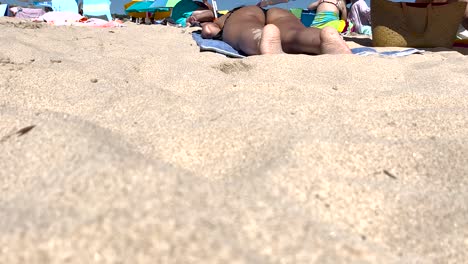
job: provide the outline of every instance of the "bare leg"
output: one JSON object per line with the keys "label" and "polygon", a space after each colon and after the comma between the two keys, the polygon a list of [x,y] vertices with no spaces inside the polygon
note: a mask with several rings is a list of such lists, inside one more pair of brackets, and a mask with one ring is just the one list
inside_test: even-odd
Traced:
{"label": "bare leg", "polygon": [[329,28],[323,30],[315,28],[307,28],[292,14],[286,10],[277,8],[272,8],[268,10],[266,24],[273,24],[279,28],[282,48],[286,53],[307,54],[349,54],[351,51],[335,29]]}
{"label": "bare leg", "polygon": [[253,6],[246,6],[234,12],[226,18],[226,22],[223,29],[223,40],[229,44],[235,49],[243,52],[249,55],[257,55],[261,54],[260,49],[260,41],[262,37],[263,28],[265,25],[265,17],[263,12],[259,7]]}
{"label": "bare leg", "polygon": [[270,8],[267,13],[267,24],[274,24],[280,29],[281,39],[283,50],[287,53],[297,53],[320,54],[320,29],[312,28],[306,28],[300,21],[300,20],[288,11],[283,9],[275,8]]}
{"label": "bare leg", "polygon": [[321,30],[320,37],[321,42],[320,44],[320,48],[321,54],[351,54],[351,51],[345,42],[341,37],[335,28],[331,27],[326,27]]}

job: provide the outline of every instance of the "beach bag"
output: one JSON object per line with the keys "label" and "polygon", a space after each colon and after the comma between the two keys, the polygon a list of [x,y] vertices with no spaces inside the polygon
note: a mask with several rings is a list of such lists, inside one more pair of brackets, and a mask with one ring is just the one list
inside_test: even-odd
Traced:
{"label": "beach bag", "polygon": [[436,47],[446,47],[451,48],[456,36],[458,27],[463,18],[466,6],[466,2],[444,3],[427,3],[427,4],[395,2],[391,2],[387,0],[371,0],[372,38],[372,42],[374,46],[383,47],[383,46],[404,47],[419,47],[423,48]]}

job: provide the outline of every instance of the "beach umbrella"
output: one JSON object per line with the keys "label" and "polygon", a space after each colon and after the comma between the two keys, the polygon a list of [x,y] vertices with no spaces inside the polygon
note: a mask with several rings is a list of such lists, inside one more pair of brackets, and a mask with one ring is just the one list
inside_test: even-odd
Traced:
{"label": "beach umbrella", "polygon": [[181,0],[155,0],[153,4],[152,3],[152,7],[157,8],[171,8],[175,6]]}
{"label": "beach umbrella", "polygon": [[131,0],[133,1],[124,4],[124,10],[125,10],[131,6],[132,5],[138,2],[144,1],[142,0]]}
{"label": "beach umbrella", "polygon": [[124,10],[128,13],[133,12],[141,13],[146,12],[151,12],[151,13],[156,11],[156,8],[151,7],[151,6],[153,3],[153,1],[136,1],[126,9]]}
{"label": "beach umbrella", "polygon": [[[145,18],[149,15],[145,12],[141,13],[137,12],[129,12],[125,11],[127,12],[125,13],[131,17],[136,18]],[[142,0],[134,0],[125,4],[124,5],[124,10],[127,10],[130,6],[138,2],[144,1]]]}
{"label": "beach umbrella", "polygon": [[62,25],[68,22],[74,22],[79,21],[84,18],[83,17],[77,13],[68,11],[51,11],[53,12],[48,12],[41,16],[40,19],[41,19],[48,22],[54,22],[55,25]]}
{"label": "beach umbrella", "polygon": [[218,17],[218,12],[217,1],[215,0],[211,0],[214,14],[216,20]]}

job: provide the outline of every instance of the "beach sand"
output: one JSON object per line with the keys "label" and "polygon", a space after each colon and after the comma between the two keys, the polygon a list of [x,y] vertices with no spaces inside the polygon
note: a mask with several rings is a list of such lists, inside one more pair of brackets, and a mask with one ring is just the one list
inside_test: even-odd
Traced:
{"label": "beach sand", "polygon": [[468,57],[454,51],[434,52],[400,58],[366,57],[353,55],[319,56],[294,55],[254,56],[239,60],[208,52],[201,53],[190,35],[191,29],[126,23],[127,27],[102,29],[74,27],[57,27],[1,18],[0,27],[0,263],[451,263],[464,263],[468,256]]}

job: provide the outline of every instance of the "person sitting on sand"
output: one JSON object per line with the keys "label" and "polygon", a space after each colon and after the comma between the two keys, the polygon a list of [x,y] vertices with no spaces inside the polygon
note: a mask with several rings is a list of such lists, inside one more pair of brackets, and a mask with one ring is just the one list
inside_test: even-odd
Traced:
{"label": "person sitting on sand", "polygon": [[349,14],[348,19],[352,22],[357,33],[361,34],[372,35],[371,25],[370,8],[364,0],[352,0],[352,3]]}
{"label": "person sitting on sand", "polygon": [[210,38],[221,39],[232,46],[235,49],[249,55],[288,53],[299,54],[347,54],[351,53],[349,48],[336,30],[330,26],[323,29],[305,27],[293,14],[286,10],[278,8],[273,8],[265,10],[257,6],[244,6],[233,10],[211,23],[202,23],[202,38]]}
{"label": "person sitting on sand", "polygon": [[322,28],[330,26],[335,28],[339,33],[346,32],[351,32],[352,28],[350,24],[347,20],[347,11],[346,4],[345,0],[319,0],[310,4],[308,7],[309,10],[316,10],[316,14],[312,23],[310,27]]}
{"label": "person sitting on sand", "polygon": [[190,26],[195,23],[210,22],[214,20],[214,14],[207,1],[208,0],[203,0],[203,2],[188,0],[181,0],[173,7],[171,15],[171,19],[177,24],[181,25],[183,27]]}

